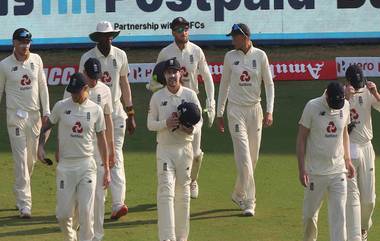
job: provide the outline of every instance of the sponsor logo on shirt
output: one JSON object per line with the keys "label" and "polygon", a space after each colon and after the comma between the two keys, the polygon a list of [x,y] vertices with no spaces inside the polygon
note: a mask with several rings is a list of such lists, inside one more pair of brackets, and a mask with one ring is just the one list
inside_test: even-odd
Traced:
{"label": "sponsor logo on shirt", "polygon": [[102,82],[109,86],[112,86],[111,81],[112,83],[112,78],[109,72],[107,71],[105,71],[102,76],[101,79]]}
{"label": "sponsor logo on shirt", "polygon": [[66,115],[70,115],[71,114],[71,110],[66,110],[65,113]]}
{"label": "sponsor logo on shirt", "polygon": [[113,65],[116,70],[117,68],[117,63],[116,59],[113,59]]}
{"label": "sponsor logo on shirt", "polygon": [[194,62],[194,58],[192,54],[189,56],[190,64],[193,64]]}
{"label": "sponsor logo on shirt", "polygon": [[21,85],[20,90],[27,90],[32,88],[31,84],[31,80],[28,75],[23,75],[22,80],[21,78],[20,83]]}
{"label": "sponsor logo on shirt", "polygon": [[168,103],[166,100],[161,102],[161,106],[167,106],[167,102]]}
{"label": "sponsor logo on shirt", "polygon": [[18,70],[18,68],[19,67],[15,66],[13,68],[12,66],[11,72],[14,72]]}
{"label": "sponsor logo on shirt", "polygon": [[101,104],[101,94],[98,94],[97,97],[97,104]]}
{"label": "sponsor logo on shirt", "polygon": [[236,61],[232,64],[235,65],[239,65],[239,61]]}
{"label": "sponsor logo on shirt", "polygon": [[350,118],[352,123],[356,124],[360,124],[359,115],[359,114],[355,108],[352,108],[350,111]]}
{"label": "sponsor logo on shirt", "polygon": [[72,128],[72,132],[71,137],[76,137],[83,138],[82,134],[83,132],[83,128],[80,121],[77,121]]}
{"label": "sponsor logo on shirt", "polygon": [[251,78],[248,72],[247,71],[243,71],[240,77],[240,81],[239,85],[242,86],[250,86],[253,84],[250,82]]}
{"label": "sponsor logo on shirt", "polygon": [[31,70],[33,70],[34,72],[35,67],[33,62],[30,63]]}
{"label": "sponsor logo on shirt", "polygon": [[182,77],[183,77],[187,78],[189,74],[186,68],[187,67],[182,66],[180,70]]}
{"label": "sponsor logo on shirt", "polygon": [[255,69],[256,69],[257,65],[255,58],[253,61],[252,59],[252,68]]}
{"label": "sponsor logo on shirt", "polygon": [[325,133],[325,137],[329,138],[332,137],[337,137],[336,131],[337,133],[337,128],[334,122],[332,121],[330,121],[326,129],[327,133],[326,135]]}

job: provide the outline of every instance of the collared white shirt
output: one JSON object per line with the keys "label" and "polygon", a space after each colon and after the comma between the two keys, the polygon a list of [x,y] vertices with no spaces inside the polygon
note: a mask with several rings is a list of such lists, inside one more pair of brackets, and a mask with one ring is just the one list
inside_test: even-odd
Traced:
{"label": "collared white shirt", "polygon": [[150,101],[149,110],[147,120],[147,125],[149,130],[153,131],[157,131],[157,143],[166,145],[181,144],[193,141],[193,134],[188,134],[178,129],[174,131],[167,128],[166,121],[174,112],[177,112],[177,108],[181,103],[186,102],[196,103],[201,111],[201,107],[199,101],[195,92],[188,88],[181,86],[179,90],[174,94],[169,91],[166,87],[161,89],[153,94]]}
{"label": "collared white shirt", "polygon": [[6,97],[6,105],[8,109],[27,111],[40,111],[40,103],[41,103],[43,115],[49,115],[50,113],[48,88],[45,75],[43,69],[43,62],[38,54],[30,53],[27,59],[23,62],[17,60],[14,54],[9,56],[0,62],[0,102],[5,89]]}
{"label": "collared white shirt", "polygon": [[103,73],[101,80],[104,83],[110,88],[112,96],[113,103],[114,115],[126,117],[126,114],[123,109],[120,100],[122,94],[120,84],[120,76],[128,76],[129,70],[128,60],[125,51],[122,50],[112,45],[108,56],[106,58],[100,51],[96,45],[94,48],[83,54],[80,61],[79,70],[82,73],[84,69],[84,63],[90,58],[94,58],[98,59],[101,64],[101,68]]}
{"label": "collared white shirt", "polygon": [[378,111],[380,111],[380,102],[376,100],[376,98],[372,95],[367,87],[365,87],[359,90],[360,93],[353,95],[349,101],[350,105],[351,117],[351,122],[355,124],[355,126],[350,134],[350,142],[357,144],[363,144],[367,143],[372,140],[373,136],[372,124],[372,120],[371,115],[372,107]]}
{"label": "collared white shirt", "polygon": [[100,106],[88,99],[81,104],[73,102],[72,98],[67,98],[56,103],[49,118],[52,124],[58,124],[59,150],[60,160],[66,160],[90,157],[94,155],[94,141],[96,137],[96,133],[102,132],[106,129],[103,111]]}
{"label": "collared white shirt", "polygon": [[162,62],[175,57],[181,66],[182,78],[182,82],[183,86],[187,87],[193,90],[198,94],[199,93],[198,84],[198,75],[201,75],[204,81],[207,98],[210,100],[214,100],[214,86],[213,81],[204,53],[200,47],[189,41],[185,45],[184,49],[181,50],[175,42],[172,43],[161,50],[158,56],[156,63]]}
{"label": "collared white shirt", "polygon": [[327,175],[346,172],[344,156],[343,135],[344,129],[350,122],[349,102],[346,100],[342,109],[338,110],[334,110],[329,107],[326,100],[326,95],[321,95],[323,96],[310,100],[306,105],[299,123],[310,130],[307,140],[305,158],[306,170],[309,174],[316,175]]}
{"label": "collared white shirt", "polygon": [[[88,98],[92,101],[99,105],[102,109],[105,115],[111,115],[113,111],[113,104],[112,99],[111,92],[109,87],[103,83],[99,81],[98,80],[96,84],[93,88],[89,88],[89,94]],[[63,99],[64,98],[71,98],[71,94],[65,90]]]}
{"label": "collared white shirt", "polygon": [[226,53],[224,60],[222,79],[220,84],[217,107],[217,116],[222,118],[227,100],[237,105],[246,106],[253,105],[261,101],[261,83],[264,82],[266,94],[266,101],[267,103],[266,112],[272,113],[274,104],[274,85],[267,56],[263,50],[251,46],[251,47],[246,54],[240,50],[232,50]]}

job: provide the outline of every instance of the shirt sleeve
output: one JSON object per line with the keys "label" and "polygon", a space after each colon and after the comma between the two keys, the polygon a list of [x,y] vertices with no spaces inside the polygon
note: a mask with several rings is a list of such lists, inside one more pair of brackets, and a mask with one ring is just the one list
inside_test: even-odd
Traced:
{"label": "shirt sleeve", "polygon": [[62,102],[60,101],[55,104],[49,117],[49,119],[52,124],[56,124],[58,123],[60,119],[60,115]]}
{"label": "shirt sleeve", "polygon": [[268,58],[266,54],[264,52],[262,63],[261,70],[262,68],[262,78],[263,80],[266,93],[266,112],[271,113],[273,113],[274,105],[274,99],[275,95],[274,88],[274,84],[271,72]]}
{"label": "shirt sleeve", "polygon": [[380,112],[380,101],[379,101],[371,94],[370,93],[371,97],[371,106],[376,110]]}
{"label": "shirt sleeve", "polygon": [[103,112],[100,106],[96,106],[98,107],[98,117],[95,123],[95,132],[98,133],[106,130],[106,128],[104,116]]}
{"label": "shirt sleeve", "polygon": [[120,76],[127,76],[129,73],[129,65],[127,56],[125,52],[123,50],[122,65],[120,71]]}
{"label": "shirt sleeve", "polygon": [[345,124],[346,126],[349,125],[351,122],[350,109],[350,105],[349,101],[345,100],[345,105],[349,107],[346,108],[346,117],[347,115]]}
{"label": "shirt sleeve", "polygon": [[151,99],[150,101],[147,119],[147,128],[151,131],[159,131],[164,129],[167,128],[165,119],[160,121],[159,118],[159,108],[158,103],[159,103],[156,99],[156,95],[154,94]]}
{"label": "shirt sleeve", "polygon": [[43,67],[43,63],[40,57],[39,59],[40,65],[39,63],[38,77],[39,91],[40,101],[42,106],[42,110],[43,116],[45,116],[50,115],[50,111],[49,94],[47,84],[47,82]]}
{"label": "shirt sleeve", "polygon": [[85,59],[85,55],[84,53],[81,57],[79,65],[79,69],[78,72],[83,73],[84,69],[84,64],[86,60]]}
{"label": "shirt sleeve", "polygon": [[311,128],[312,122],[312,107],[310,102],[308,102],[305,107],[302,114],[301,118],[299,122],[299,124],[309,129]]}
{"label": "shirt sleeve", "polygon": [[209,100],[214,100],[214,85],[211,73],[207,62],[204,54],[202,50],[200,48],[200,59],[198,65],[198,73],[201,75],[204,82],[207,98]]}
{"label": "shirt sleeve", "polygon": [[6,77],[2,67],[2,65],[0,62],[0,102],[1,104],[2,97],[5,87]]}
{"label": "shirt sleeve", "polygon": [[113,113],[113,109],[112,102],[111,94],[110,90],[107,90],[105,97],[104,114],[105,114],[109,115]]}
{"label": "shirt sleeve", "polygon": [[225,56],[224,60],[222,76],[220,83],[219,90],[217,108],[217,117],[222,117],[224,113],[226,103],[229,89],[230,88],[231,74],[231,67],[229,61],[229,57],[228,52]]}

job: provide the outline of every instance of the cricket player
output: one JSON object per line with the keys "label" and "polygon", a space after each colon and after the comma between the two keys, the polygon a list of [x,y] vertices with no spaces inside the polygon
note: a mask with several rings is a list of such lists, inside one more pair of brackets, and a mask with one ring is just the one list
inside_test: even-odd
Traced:
{"label": "cricket player", "polygon": [[[198,75],[201,75],[205,85],[205,89],[207,97],[206,104],[206,109],[208,117],[208,126],[211,127],[213,123],[215,116],[214,83],[204,54],[200,47],[189,41],[189,22],[182,17],[176,17],[171,23],[172,34],[174,38],[174,42],[162,49],[158,56],[156,63],[157,64],[161,62],[175,57],[179,62],[181,66],[182,78],[182,85],[193,90],[198,94],[199,93],[198,82]],[[204,154],[201,149],[201,136],[202,122],[196,131],[195,129],[193,143],[194,160],[193,160],[191,177],[192,181],[190,186],[191,190],[191,198],[197,198],[199,193],[199,189],[197,181],[199,174]],[[153,80],[149,85],[149,89],[153,91],[163,86]]]}
{"label": "cricket player", "polygon": [[[86,77],[86,81],[89,87],[89,99],[99,105],[103,110],[106,128],[105,132],[108,151],[108,159],[110,168],[112,168],[114,164],[114,153],[112,112],[113,112],[111,92],[109,87],[102,82],[98,81],[101,77],[102,73],[100,61],[94,58],[89,58],[84,64],[84,76]],[[94,237],[93,241],[101,241],[104,236],[104,230],[103,226],[105,209],[104,205],[106,196],[106,190],[104,189],[103,182],[104,171],[102,158],[97,147],[97,140],[95,137],[94,144],[95,151],[94,156],[97,166],[97,179],[94,203]],[[71,98],[70,93],[66,90],[63,98]],[[77,224],[78,218],[76,215],[74,219],[74,224]],[[75,214],[78,214],[77,209]]]}
{"label": "cricket player", "polygon": [[[224,133],[224,123],[223,116],[227,99],[228,99],[227,115],[229,128],[232,139],[237,170],[237,177],[234,190],[232,196],[232,201],[238,205],[243,211],[243,216],[253,216],[255,213],[256,199],[255,194],[256,192],[254,178],[254,172],[258,159],[261,140],[262,128],[271,126],[273,122],[274,86],[267,56],[265,52],[259,49],[254,47],[250,39],[250,31],[247,25],[241,23],[234,24],[231,31],[227,36],[232,36],[232,42],[235,49],[226,53],[224,60],[223,72],[219,90],[217,113],[218,127],[220,132]],[[263,116],[261,104],[261,85],[263,81],[266,94],[266,114]]]}
{"label": "cricket player", "polygon": [[358,241],[367,240],[368,232],[372,224],[372,216],[374,209],[376,196],[375,193],[375,153],[371,141],[373,137],[371,113],[373,108],[380,112],[380,95],[374,82],[368,81],[364,78],[362,69],[356,65],[350,65],[346,71],[346,99],[348,99],[350,104],[351,122],[349,130],[350,138],[350,142],[351,158],[357,174],[356,176],[348,181],[347,214],[347,232],[349,241]]}
{"label": "cricket player", "polygon": [[346,240],[346,217],[345,213],[347,194],[347,178],[353,178],[355,171],[350,158],[349,143],[348,126],[350,119],[349,103],[345,98],[343,86],[340,83],[332,82],[328,86],[324,94],[320,97],[310,100],[306,105],[299,123],[299,128],[297,140],[297,153],[299,172],[299,179],[301,183],[305,188],[304,193],[304,206],[303,211],[304,233],[303,241],[313,241],[317,240],[317,229],[318,213],[325,195],[327,192],[328,200],[329,219],[330,229],[330,241],[342,241]]}
{"label": "cricket player", "polygon": [[56,186],[57,190],[57,202],[56,215],[61,229],[64,234],[64,241],[76,241],[77,233],[73,226],[72,220],[76,205],[78,205],[80,227],[78,241],[91,241],[94,237],[94,199],[97,182],[97,169],[94,157],[96,150],[94,144],[96,139],[103,165],[104,174],[102,178],[103,187],[107,188],[110,182],[110,173],[108,159],[107,144],[105,134],[106,127],[102,108],[97,104],[88,99],[88,87],[84,74],[76,73],[71,76],[67,91],[71,93],[71,98],[67,98],[56,103],[48,120],[42,128],[38,150],[38,157],[42,161],[46,158],[44,149],[45,143],[45,133],[58,123],[59,147],[59,162],[57,168]]}
{"label": "cricket player", "polygon": [[84,71],[84,62],[90,58],[97,58],[101,64],[103,73],[101,79],[103,83],[110,87],[112,96],[113,106],[113,112],[112,117],[114,128],[115,164],[111,171],[111,182],[110,186],[112,199],[112,210],[111,219],[116,220],[127,214],[129,208],[125,205],[126,185],[123,152],[123,146],[126,127],[130,135],[133,134],[136,127],[134,115],[135,113],[133,108],[131,91],[128,79],[129,67],[126,53],[122,50],[116,47],[112,46],[112,40],[117,37],[120,32],[119,30],[114,30],[110,22],[104,21],[97,24],[96,31],[89,35],[90,39],[96,43],[95,47],[82,55],[79,68],[80,72]]}
{"label": "cricket player", "polygon": [[21,218],[31,218],[32,201],[31,192],[31,178],[34,165],[37,159],[38,138],[40,133],[41,123],[41,117],[40,110],[42,107],[42,122],[46,121],[50,113],[49,100],[49,96],[46,79],[43,69],[43,63],[39,55],[30,52],[32,35],[26,28],[18,28],[13,34],[13,53],[9,56],[0,62],[0,102],[5,89],[6,97],[7,125],[14,163],[14,172],[15,178],[14,191],[16,198],[16,205],[19,210]]}
{"label": "cricket player", "polygon": [[180,123],[177,113],[177,108],[181,103],[186,102],[194,103],[201,109],[199,101],[195,92],[188,88],[181,86],[180,81],[181,76],[180,67],[180,63],[175,59],[170,59],[166,61],[165,69],[166,87],[161,89],[154,93],[151,99],[147,121],[148,130],[157,132],[157,173],[158,183],[157,196],[159,241],[187,241],[189,230],[190,208],[190,186],[191,178],[190,176],[193,157],[192,143],[193,137],[193,133],[197,126],[186,127]]}

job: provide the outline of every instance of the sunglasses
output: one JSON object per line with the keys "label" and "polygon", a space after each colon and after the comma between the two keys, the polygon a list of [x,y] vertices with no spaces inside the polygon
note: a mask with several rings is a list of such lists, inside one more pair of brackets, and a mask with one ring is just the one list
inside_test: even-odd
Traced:
{"label": "sunglasses", "polygon": [[232,31],[237,31],[241,32],[244,36],[248,38],[248,36],[246,34],[241,28],[238,24],[234,24],[232,27]]}
{"label": "sunglasses", "polygon": [[172,30],[177,33],[181,33],[189,31],[189,27],[185,26],[187,27],[179,27]]}

